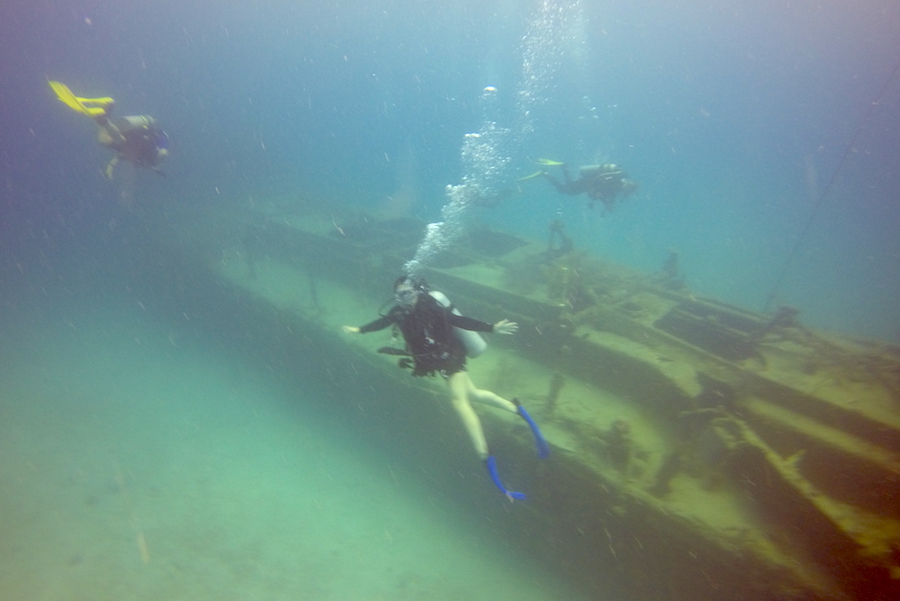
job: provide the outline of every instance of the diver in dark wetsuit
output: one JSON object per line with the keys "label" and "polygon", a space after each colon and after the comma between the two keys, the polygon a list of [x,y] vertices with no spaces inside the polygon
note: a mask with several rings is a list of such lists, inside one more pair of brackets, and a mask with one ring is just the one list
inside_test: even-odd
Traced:
{"label": "diver in dark wetsuit", "polygon": [[113,169],[120,160],[126,160],[138,167],[150,169],[160,175],[165,175],[161,170],[161,165],[168,156],[168,136],[159,126],[154,118],[147,115],[121,117],[116,119],[110,119],[105,115],[94,117],[100,127],[98,134],[98,142],[116,151],[117,155],[110,161],[104,172],[108,179],[112,179]]}
{"label": "diver in dark wetsuit", "polygon": [[346,333],[366,333],[381,330],[393,325],[400,329],[406,344],[406,350],[383,349],[379,352],[405,355],[400,365],[412,367],[414,376],[431,376],[438,372],[448,383],[453,407],[461,419],[480,459],[484,461],[494,482],[510,499],[525,498],[522,493],[510,492],[502,484],[497,473],[495,459],[490,455],[480,420],[471,405],[472,401],[496,407],[522,416],[530,426],[535,436],[540,457],[547,457],[549,448],[530,416],[516,399],[509,401],[488,390],[477,389],[465,369],[467,348],[464,340],[469,332],[489,332],[503,334],[514,334],[518,328],[517,324],[506,319],[491,324],[458,314],[440,293],[430,291],[424,281],[404,276],[395,281],[394,290],[396,305],[380,318],[361,327],[343,326]]}
{"label": "diver in dark wetsuit", "polygon": [[575,196],[586,193],[590,200],[591,208],[595,201],[600,201],[607,211],[612,211],[619,196],[627,197],[634,193],[638,186],[636,182],[627,178],[626,173],[616,164],[588,165],[579,167],[579,179],[572,179],[565,163],[559,163],[565,181],[560,181],[544,170],[539,173],[548,180],[558,192],[566,195]]}
{"label": "diver in dark wetsuit", "polygon": [[153,117],[146,115],[126,116],[112,119],[111,114],[116,102],[110,97],[90,98],[78,97],[63,83],[56,81],[48,81],[50,86],[59,100],[75,111],[93,119],[98,125],[97,141],[102,145],[114,149],[117,153],[103,171],[108,179],[112,179],[114,167],[121,160],[126,160],[138,167],[151,169],[162,176],[161,166],[168,156],[168,136]]}

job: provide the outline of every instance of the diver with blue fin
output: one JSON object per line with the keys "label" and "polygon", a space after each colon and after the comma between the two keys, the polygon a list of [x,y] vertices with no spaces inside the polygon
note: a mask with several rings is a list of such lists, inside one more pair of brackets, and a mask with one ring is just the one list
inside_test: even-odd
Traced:
{"label": "diver with blue fin", "polygon": [[104,173],[107,179],[112,179],[114,169],[120,160],[126,160],[138,167],[148,168],[160,175],[164,175],[160,168],[168,156],[168,137],[153,117],[147,115],[127,116],[111,119],[110,115],[115,103],[114,99],[110,97],[90,98],[76,97],[67,86],[57,81],[49,81],[49,85],[59,100],[75,111],[89,117],[98,124],[97,142],[112,149],[117,153],[104,169]]}
{"label": "diver with blue fin", "polygon": [[510,500],[527,498],[523,493],[510,491],[503,484],[498,472],[495,459],[489,452],[481,421],[470,403],[475,402],[495,407],[517,414],[525,420],[534,436],[539,457],[546,458],[550,450],[537,425],[517,399],[507,400],[490,391],[476,388],[466,370],[466,357],[479,355],[486,345],[479,332],[514,334],[518,328],[517,323],[504,319],[492,324],[461,315],[441,292],[430,290],[424,280],[402,275],[394,284],[394,306],[379,318],[361,327],[343,326],[346,333],[368,333],[395,326],[400,330],[405,342],[405,349],[383,348],[378,352],[402,356],[400,366],[412,368],[412,376],[432,376],[438,372],[448,383],[453,407],[461,419],[479,457],[484,463],[493,482]]}

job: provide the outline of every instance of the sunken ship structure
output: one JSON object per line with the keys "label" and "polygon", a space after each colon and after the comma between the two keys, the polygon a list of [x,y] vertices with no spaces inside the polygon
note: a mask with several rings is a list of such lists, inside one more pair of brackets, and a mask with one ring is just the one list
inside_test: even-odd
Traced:
{"label": "sunken ship structure", "polygon": [[294,195],[258,200],[243,207],[203,206],[171,208],[147,224],[146,241],[133,285],[143,304],[227,344],[241,344],[284,377],[318,377],[328,382],[330,406],[352,429],[389,440],[396,472],[423,479],[484,522],[486,536],[499,537],[600,597],[642,600],[863,600],[900,598],[900,349],[887,343],[817,331],[804,325],[797,311],[786,306],[766,316],[701,296],[683,285],[674,253],[657,274],[640,273],[573,248],[559,224],[549,224],[549,244],[486,228],[476,229],[431,264],[423,275],[464,313],[490,322],[506,316],[520,323],[518,335],[491,337],[489,352],[468,362],[474,381],[508,398],[521,397],[553,447],[550,459],[537,461],[528,427],[513,415],[479,410],[509,487],[528,492],[528,501],[510,504],[490,484],[444,400],[446,392],[440,379],[414,378],[376,348],[389,344],[390,331],[362,336],[343,335],[340,325],[370,322],[421,239],[425,224],[413,219],[386,219],[351,208],[324,208]]}

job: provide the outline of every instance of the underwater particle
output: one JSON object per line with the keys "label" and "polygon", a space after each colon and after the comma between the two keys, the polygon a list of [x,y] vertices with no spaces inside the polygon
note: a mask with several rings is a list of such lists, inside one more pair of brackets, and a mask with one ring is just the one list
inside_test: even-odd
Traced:
{"label": "underwater particle", "polygon": [[151,560],[149,551],[145,537],[143,532],[139,531],[137,534],[136,540],[140,556],[144,564],[149,564]]}

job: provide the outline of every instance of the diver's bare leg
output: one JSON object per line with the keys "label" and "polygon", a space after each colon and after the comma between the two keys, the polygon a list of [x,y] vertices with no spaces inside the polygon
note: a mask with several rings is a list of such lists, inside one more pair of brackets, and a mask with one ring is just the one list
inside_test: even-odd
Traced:
{"label": "diver's bare leg", "polygon": [[545,171],[541,173],[547,181],[559,192],[565,194],[565,186],[561,182],[551,175]]}
{"label": "diver's bare leg", "polygon": [[477,389],[471,379],[466,372],[462,372],[467,382],[467,388],[469,400],[475,402],[501,409],[514,413],[519,413],[515,404],[486,389]]}
{"label": "diver's bare leg", "polygon": [[489,457],[488,447],[481,422],[471,405],[469,399],[469,390],[472,386],[471,381],[465,372],[458,372],[448,377],[448,385],[450,389],[452,406],[459,416],[481,461],[485,461]]}
{"label": "diver's bare leg", "polygon": [[117,126],[111,122],[105,113],[94,117],[94,121],[98,124],[97,141],[101,145],[113,148],[125,143],[126,139]]}

